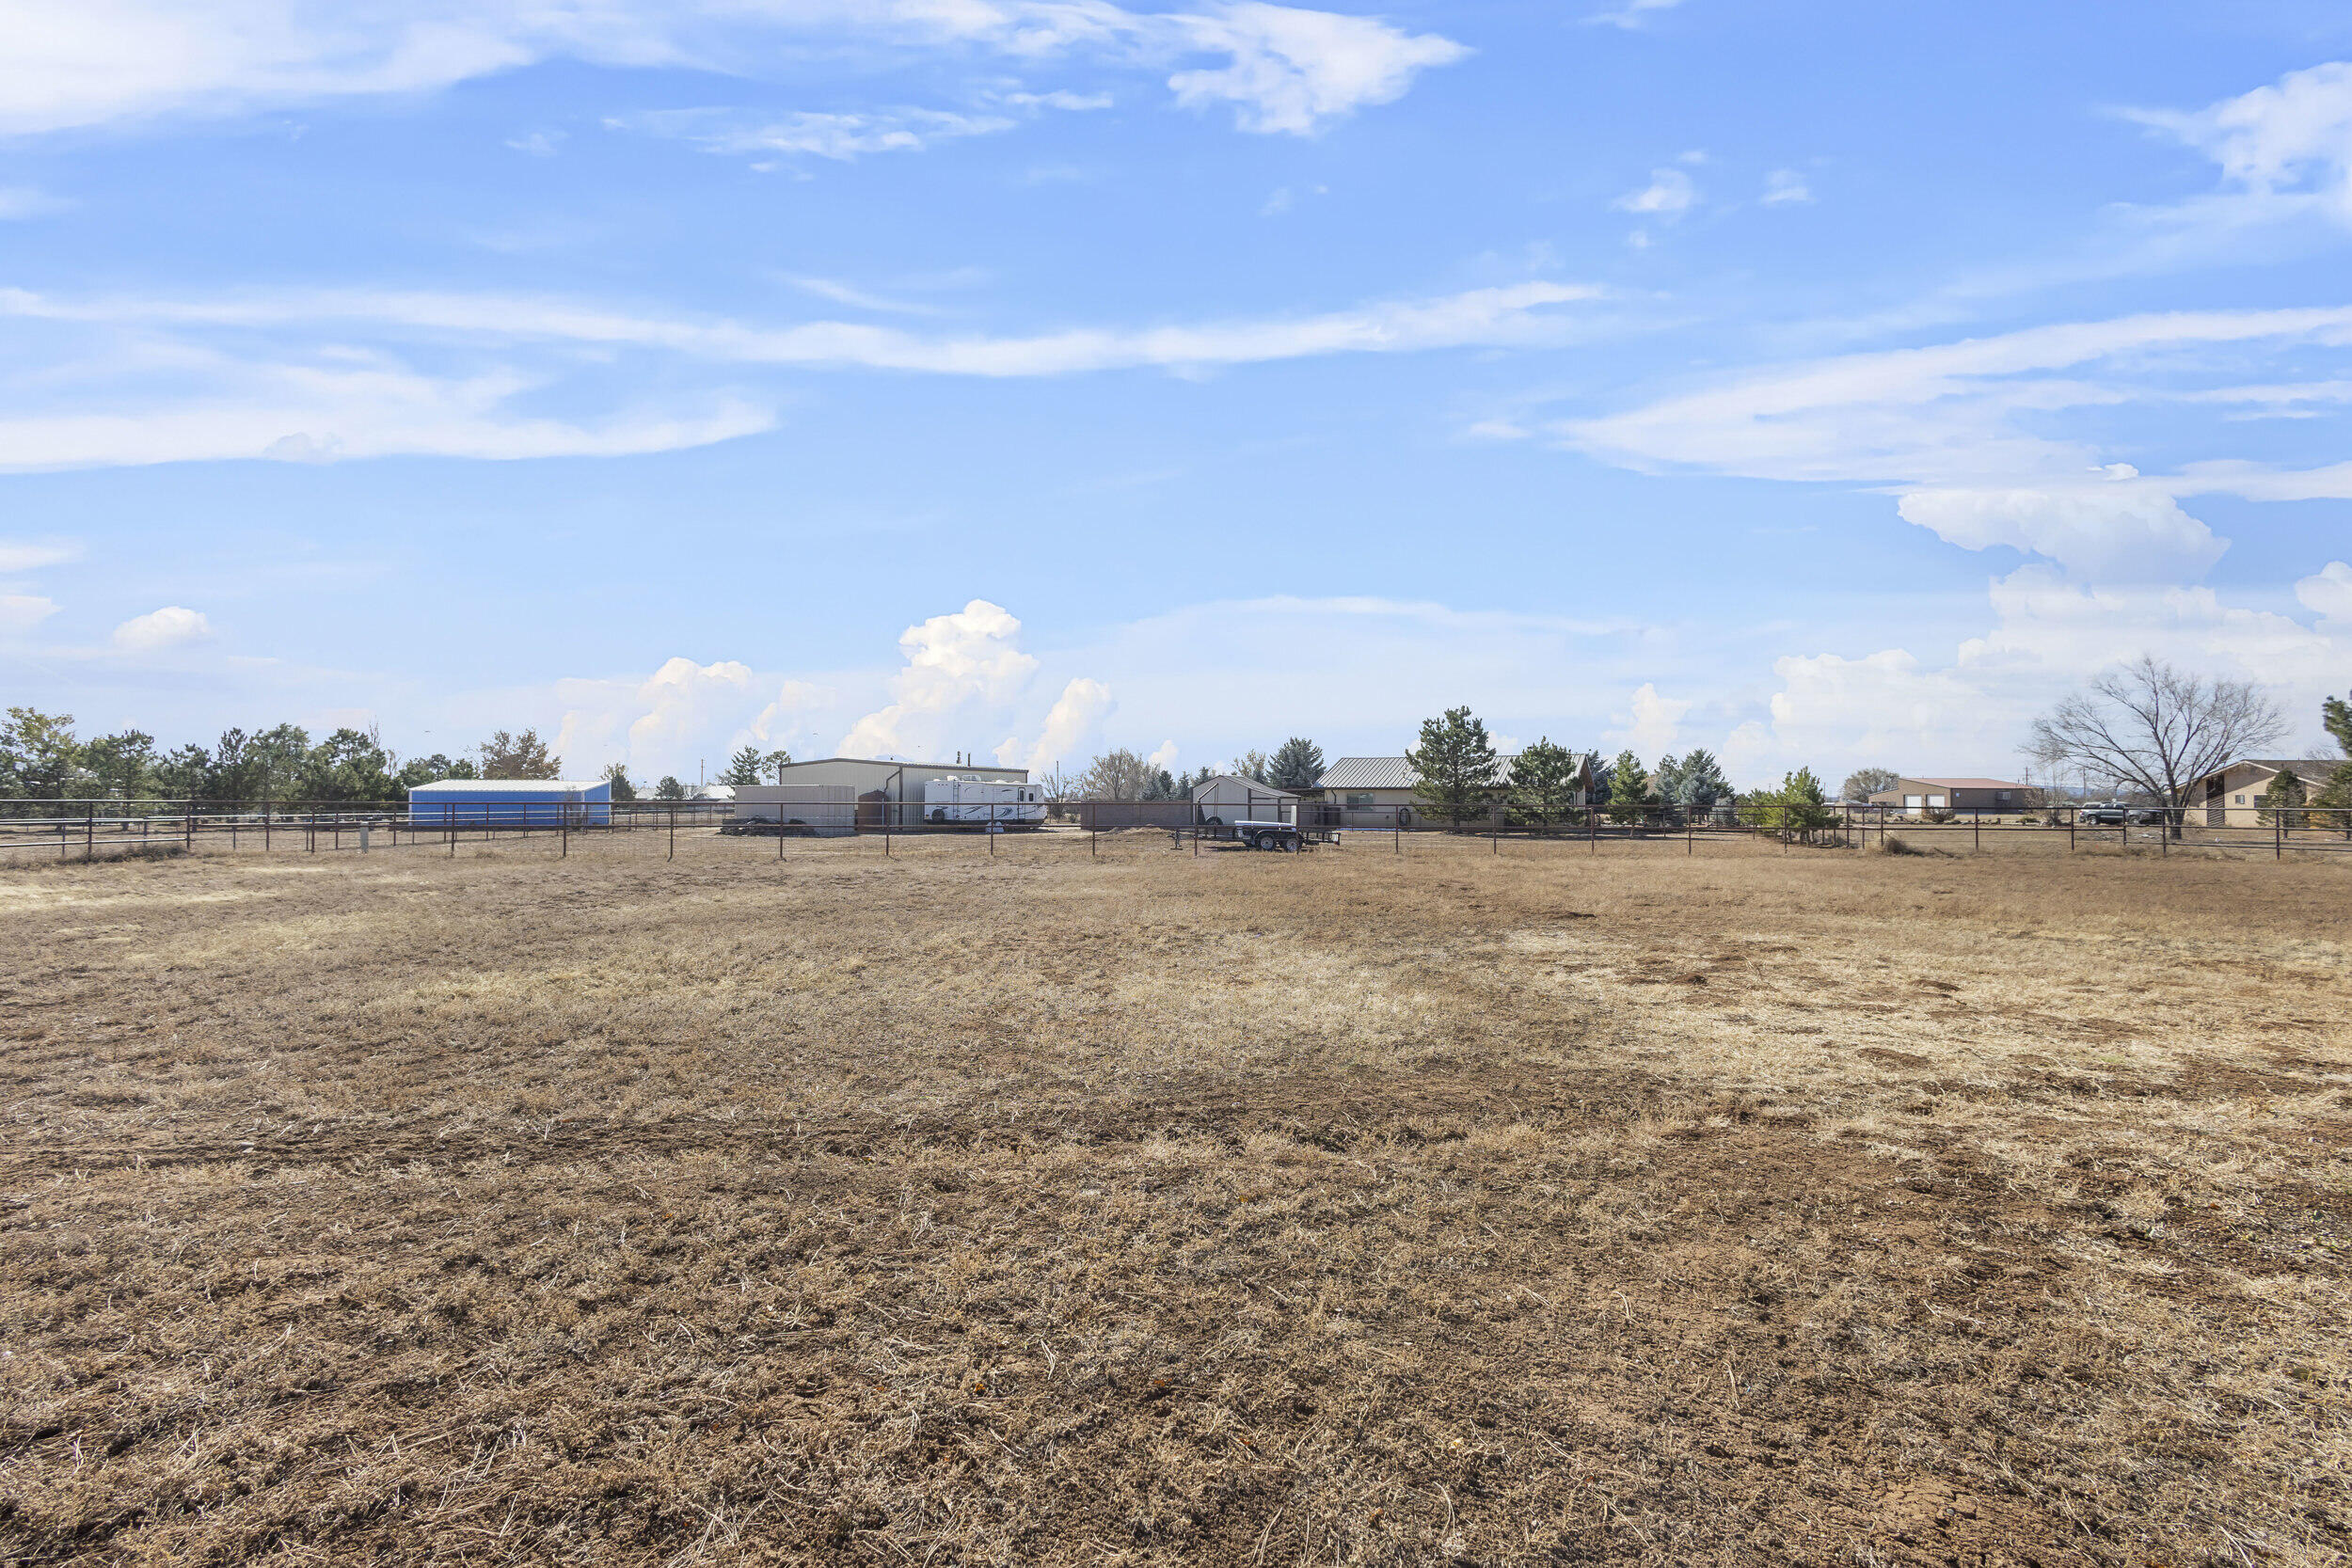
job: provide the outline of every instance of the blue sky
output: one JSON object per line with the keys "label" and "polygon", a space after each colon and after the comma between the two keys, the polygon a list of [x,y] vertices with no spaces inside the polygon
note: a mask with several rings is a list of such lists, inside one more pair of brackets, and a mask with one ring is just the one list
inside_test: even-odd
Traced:
{"label": "blue sky", "polygon": [[497,726],[559,734],[569,771],[686,772],[740,745],[1072,764],[1118,743],[1188,768],[1304,733],[1333,753],[1398,752],[1428,713],[1468,703],[1507,740],[1721,752],[1742,784],[1795,766],[2010,773],[2025,722],[2089,673],[2141,651],[2272,687],[2314,744],[2319,693],[2352,688],[2352,11],[2302,0],[2100,6],[1668,3],[1123,8],[1097,0],[734,0],[434,5],[0,0],[0,671],[7,698],[182,741],[235,724],[373,722],[401,752],[454,752]]}

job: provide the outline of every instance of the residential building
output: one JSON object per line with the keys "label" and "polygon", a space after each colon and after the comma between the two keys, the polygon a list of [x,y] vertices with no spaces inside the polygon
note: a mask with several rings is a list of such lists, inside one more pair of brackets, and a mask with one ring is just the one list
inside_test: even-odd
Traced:
{"label": "residential building", "polygon": [[2192,783],[2186,797],[2187,822],[2211,827],[2262,827],[2260,799],[2281,772],[2292,772],[2302,781],[2307,800],[2316,797],[2328,784],[2341,762],[2336,759],[2247,759],[2233,763]]}
{"label": "residential building", "polygon": [[1907,815],[1947,811],[1963,814],[1984,815],[2018,812],[2041,805],[2042,792],[2020,783],[1985,778],[1905,778],[1867,798],[1871,805],[1896,809]]}

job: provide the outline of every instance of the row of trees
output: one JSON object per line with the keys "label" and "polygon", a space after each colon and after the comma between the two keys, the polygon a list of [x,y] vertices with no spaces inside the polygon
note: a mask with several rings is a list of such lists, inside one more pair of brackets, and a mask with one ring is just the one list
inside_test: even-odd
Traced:
{"label": "row of trees", "polygon": [[534,730],[498,731],[470,752],[454,759],[440,753],[402,761],[373,732],[342,727],[314,742],[306,728],[289,722],[255,732],[227,729],[211,747],[191,742],[167,752],[152,736],[135,728],[82,740],[71,716],[11,706],[0,730],[0,799],[64,799],[257,800],[290,800],[366,803],[399,801],[415,785],[445,779],[525,779],[560,777],[562,763]]}

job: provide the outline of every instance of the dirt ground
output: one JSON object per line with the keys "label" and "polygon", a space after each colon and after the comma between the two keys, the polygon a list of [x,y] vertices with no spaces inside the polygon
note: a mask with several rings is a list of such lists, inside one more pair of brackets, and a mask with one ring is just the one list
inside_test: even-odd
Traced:
{"label": "dirt ground", "polygon": [[1169,852],[1165,834],[1132,834],[1089,852],[1084,838],[838,843],[654,842],[229,858],[0,870],[0,1556],[27,1563],[2334,1563],[2351,1555],[2352,1245],[2352,861],[1999,855],[1417,842],[1304,855]]}

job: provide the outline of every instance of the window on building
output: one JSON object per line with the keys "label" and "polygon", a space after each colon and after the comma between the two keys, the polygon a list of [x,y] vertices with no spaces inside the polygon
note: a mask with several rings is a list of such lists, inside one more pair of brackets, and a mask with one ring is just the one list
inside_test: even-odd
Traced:
{"label": "window on building", "polygon": [[1996,804],[2008,804],[2011,799],[2011,792],[2004,790],[1995,792]]}
{"label": "window on building", "polygon": [[1368,793],[1350,793],[1345,796],[1345,805],[1352,809],[1368,809],[1376,805],[1374,797]]}
{"label": "window on building", "polygon": [[2233,798],[2233,803],[2241,806],[2246,803],[2246,796],[2242,793],[2238,793]]}

